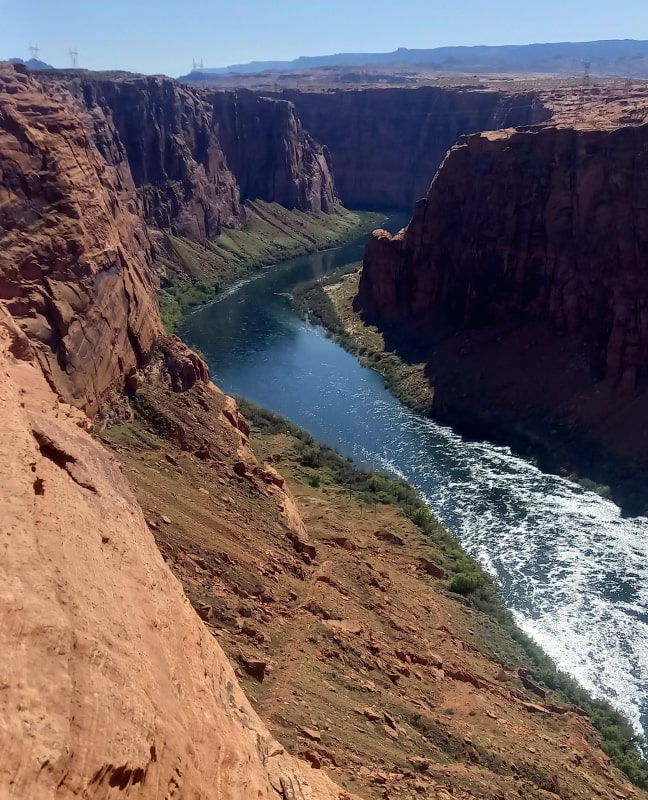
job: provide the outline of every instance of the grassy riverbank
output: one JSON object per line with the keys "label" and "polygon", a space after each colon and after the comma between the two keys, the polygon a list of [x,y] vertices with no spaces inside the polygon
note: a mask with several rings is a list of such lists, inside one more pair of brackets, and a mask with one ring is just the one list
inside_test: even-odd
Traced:
{"label": "grassy riverbank", "polygon": [[338,205],[330,214],[289,210],[278,204],[256,201],[246,203],[247,224],[243,230],[225,230],[214,240],[204,243],[195,242],[184,238],[165,235],[163,253],[158,256],[158,263],[164,270],[159,298],[163,322],[168,332],[174,332],[187,311],[215,296],[224,286],[251,271],[295,257],[341,244],[370,231],[384,220],[384,216],[378,213],[350,211]]}
{"label": "grassy riverbank", "polygon": [[497,585],[421,501],[417,491],[406,481],[359,468],[334,450],[317,442],[307,433],[278,415],[238,397],[239,405],[257,438],[285,435],[292,438],[291,457],[298,463],[297,476],[301,481],[324,491],[346,492],[358,502],[366,505],[368,515],[376,505],[395,507],[419,529],[430,549],[426,559],[428,573],[441,581],[448,595],[469,606],[479,617],[474,629],[476,643],[506,671],[526,669],[531,679],[538,682],[542,691],[547,689],[555,693],[557,702],[567,703],[586,712],[601,737],[601,747],[614,763],[640,788],[648,789],[648,763],[640,755],[638,747],[645,748],[646,742],[635,735],[628,721],[608,703],[594,698],[573,679],[558,669],[550,657],[521,630],[502,602]]}
{"label": "grassy riverbank", "polygon": [[374,325],[367,324],[352,307],[358,288],[360,263],[356,263],[321,280],[300,286],[293,293],[295,310],[302,316],[322,325],[342,347],[358,357],[362,364],[378,372],[391,392],[404,404],[416,411],[431,416],[467,436],[511,447],[514,452],[533,461],[543,471],[560,475],[608,499],[613,499],[628,515],[645,515],[648,511],[644,468],[614,455],[590,438],[550,415],[536,415],[529,419],[496,413],[455,396],[440,402],[435,396],[434,382],[422,348],[417,352],[406,339],[399,343],[395,331],[390,330],[391,346],[387,347],[383,332]]}

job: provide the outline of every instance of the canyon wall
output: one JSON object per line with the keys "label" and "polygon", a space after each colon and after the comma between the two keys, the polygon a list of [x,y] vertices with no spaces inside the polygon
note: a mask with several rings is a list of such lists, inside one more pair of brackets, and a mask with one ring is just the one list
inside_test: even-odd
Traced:
{"label": "canyon wall", "polygon": [[366,249],[356,306],[385,329],[422,341],[437,408],[461,406],[483,414],[502,413],[521,424],[527,418],[548,415],[628,459],[645,462],[646,381],[648,366],[648,125],[597,130],[551,127],[516,131],[510,130],[464,137],[451,149],[407,228],[394,237],[383,231],[375,232]]}
{"label": "canyon wall", "polygon": [[[12,67],[0,68],[0,298],[29,337],[45,374],[62,398],[94,416],[104,395],[113,388],[120,390],[129,374],[146,360],[161,331],[151,261],[151,244],[125,155],[115,144],[115,131],[105,116],[83,114],[64,85],[52,81],[47,87]],[[93,136],[103,141],[103,156],[94,144]]]}
{"label": "canyon wall", "polygon": [[230,92],[226,91],[210,93],[209,98],[212,107],[215,131],[222,144],[229,165],[236,177],[243,199],[257,199],[277,202],[288,208],[329,212],[338,199],[334,184],[327,150],[315,142],[303,126],[293,103],[261,96],[243,89]]}
{"label": "canyon wall", "polygon": [[307,211],[326,211],[338,200],[324,151],[303,128],[291,103],[260,97],[248,91],[204,92],[183,86],[168,78],[125,75],[71,79],[71,89],[88,109],[99,108],[115,127],[131,168],[134,182],[142,199],[148,223],[194,239],[214,238],[224,228],[241,227],[246,219],[241,200],[260,199]]}
{"label": "canyon wall", "polygon": [[305,132],[290,102],[258,97],[248,92],[198,93],[166,78],[120,75],[79,77],[75,74],[30,76],[25,69],[6,65],[0,73],[0,243],[0,297],[36,345],[36,350],[52,383],[64,399],[94,416],[106,392],[122,389],[130,374],[145,362],[160,333],[150,225],[198,240],[215,237],[224,227],[241,228],[246,219],[242,199],[260,198],[303,210],[328,211],[338,202],[325,151]]}
{"label": "canyon wall", "polygon": [[[236,178],[228,167],[219,139],[214,135],[211,108],[200,94],[167,78],[109,74],[105,79],[91,74],[87,77],[70,79],[70,88],[82,106],[109,120],[117,133],[118,147],[129,164],[133,180],[142,201],[148,224],[159,228],[172,229],[175,233],[193,238],[210,238],[218,235],[223,227],[241,227],[245,219]],[[107,155],[112,144],[99,135],[95,140],[102,154]]]}
{"label": "canyon wall", "polygon": [[450,147],[454,145],[460,135],[510,126],[524,125],[548,119],[550,113],[534,93],[528,91],[517,94],[474,88],[440,88],[427,86],[416,88],[337,89],[328,91],[284,90],[275,96],[291,101],[295,106],[304,125],[316,140],[328,148],[337,189],[344,205],[367,208],[397,208],[411,211],[416,201],[425,195],[430,180]]}
{"label": "canyon wall", "polygon": [[[208,382],[207,367],[177,339],[162,337],[150,260],[151,247],[139,199],[113,122],[99,109],[82,107],[61,81],[37,82],[23,69],[0,65],[0,414],[4,425],[0,445],[0,726],[0,797],[27,800],[130,797],[144,799],[183,797],[197,800],[296,797],[312,800],[350,799],[320,771],[287,755],[250,706],[223,651],[195,613],[158,550],[142,511],[115,459],[84,430],[107,394],[130,381],[139,386],[145,364],[153,379],[180,393],[198,384],[210,416],[206,426],[220,450],[201,452],[201,463],[210,459],[233,474],[239,459],[259,484],[256,510],[282,519],[282,529],[298,540],[305,532],[294,501],[277,472],[257,462],[247,441],[247,426],[233,402]],[[149,361],[156,344],[164,355]]]}

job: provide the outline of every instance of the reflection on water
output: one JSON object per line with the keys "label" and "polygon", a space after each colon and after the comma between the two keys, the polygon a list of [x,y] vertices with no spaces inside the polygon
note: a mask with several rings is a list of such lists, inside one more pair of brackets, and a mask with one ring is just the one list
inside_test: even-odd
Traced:
{"label": "reflection on water", "polygon": [[[616,505],[556,476],[545,475],[504,448],[478,442],[466,442],[451,431],[404,408],[384,387],[381,378],[292,313],[288,293],[297,284],[362,258],[363,244],[357,244],[296,259],[262,272],[222,294],[217,301],[191,315],[182,329],[183,338],[206,354],[215,382],[227,393],[243,395],[286,416],[324,442],[370,467],[388,470],[411,481],[442,520],[489,572],[498,577],[506,604],[513,610],[521,627],[591,692],[609,699],[628,716],[638,729],[648,730],[648,519],[622,519]],[[391,220],[392,230],[403,224],[403,218]]]}

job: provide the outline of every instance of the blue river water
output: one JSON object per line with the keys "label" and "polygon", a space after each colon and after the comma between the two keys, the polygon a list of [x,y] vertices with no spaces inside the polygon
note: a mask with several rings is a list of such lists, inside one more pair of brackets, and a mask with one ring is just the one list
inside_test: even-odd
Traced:
{"label": "blue river water", "polygon": [[[186,341],[206,354],[213,380],[226,392],[243,396],[277,412],[310,432],[315,438],[364,465],[403,477],[418,488],[426,502],[472,555],[500,582],[504,600],[522,628],[589,691],[610,701],[629,718],[637,732],[648,732],[648,518],[623,519],[615,504],[558,476],[547,475],[506,449],[483,442],[466,441],[452,431],[407,409],[386,390],[380,377],[327,338],[322,330],[299,319],[292,310],[289,293],[296,285],[362,259],[363,241],[359,240],[343,247],[302,257],[263,270],[226,290],[212,303],[189,315],[180,333]],[[387,221],[392,230],[405,223],[402,216]]]}

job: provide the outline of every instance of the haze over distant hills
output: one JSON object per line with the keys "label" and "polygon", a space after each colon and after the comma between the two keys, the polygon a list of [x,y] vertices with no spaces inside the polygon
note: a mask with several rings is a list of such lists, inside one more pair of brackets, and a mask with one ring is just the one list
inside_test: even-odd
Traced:
{"label": "haze over distant hills", "polygon": [[31,70],[37,71],[40,70],[48,70],[55,68],[51,65],[38,59],[31,58],[26,61],[20,58],[9,58],[10,63],[18,64],[22,64],[26,66]]}
{"label": "haze over distant hills", "polygon": [[523,72],[527,73],[582,74],[584,62],[589,62],[592,74],[613,76],[648,77],[648,41],[627,39],[573,42],[493,46],[457,46],[428,49],[411,49],[401,48],[389,53],[343,53],[324,56],[302,56],[290,61],[258,61],[219,68],[205,68],[181,78],[199,79],[199,75],[213,75],[235,73],[251,73],[279,70],[304,70],[333,66],[404,65],[421,66],[446,72],[493,73]]}

